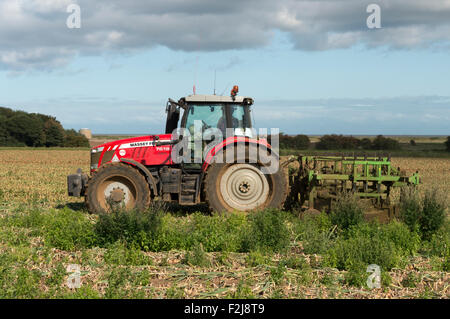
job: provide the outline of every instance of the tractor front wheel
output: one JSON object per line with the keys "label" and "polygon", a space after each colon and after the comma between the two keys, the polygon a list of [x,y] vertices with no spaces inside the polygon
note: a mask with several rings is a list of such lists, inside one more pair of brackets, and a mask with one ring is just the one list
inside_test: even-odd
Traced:
{"label": "tractor front wheel", "polygon": [[114,210],[143,210],[149,207],[151,196],[149,186],[143,175],[136,169],[129,165],[122,163],[110,163],[99,168],[88,182],[85,199],[86,204],[89,212],[94,213],[110,212]]}

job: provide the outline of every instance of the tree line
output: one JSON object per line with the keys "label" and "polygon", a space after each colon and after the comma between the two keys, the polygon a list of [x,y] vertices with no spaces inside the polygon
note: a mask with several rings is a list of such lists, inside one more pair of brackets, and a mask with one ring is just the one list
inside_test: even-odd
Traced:
{"label": "tree line", "polygon": [[[401,144],[397,140],[379,135],[373,139],[365,138],[360,139],[350,136],[331,134],[331,135],[323,135],[315,145],[315,148],[321,150],[355,150],[359,149],[368,150],[397,150],[401,149]],[[279,145],[281,149],[295,149],[302,150],[310,148],[311,144],[309,137],[305,135],[286,135],[280,132],[279,137]],[[444,142],[446,150],[450,152],[450,136],[448,136],[446,142]],[[416,144],[414,140],[410,140],[410,144],[414,146]]]}
{"label": "tree line", "polygon": [[315,145],[317,149],[326,150],[354,149],[375,150],[397,150],[401,149],[400,144],[397,140],[379,135],[372,140],[368,138],[359,139],[352,136],[348,136],[338,135],[333,134],[331,135],[325,135],[321,137],[319,142]]}
{"label": "tree line", "polygon": [[64,129],[60,122],[54,117],[48,115],[36,113],[29,113],[4,107],[0,107],[0,146],[18,146],[41,147],[89,147],[89,141],[85,136],[72,129],[68,130]]}
{"label": "tree line", "polygon": [[[333,134],[322,136],[319,141],[315,145],[315,149],[326,150],[346,150],[344,149],[353,150],[359,149],[370,150],[396,150],[400,149],[400,144],[397,140],[379,135],[372,140],[368,138],[359,139],[352,136],[347,136]],[[308,149],[311,144],[309,137],[305,135],[286,135],[280,132],[279,139],[279,144],[281,149]]]}

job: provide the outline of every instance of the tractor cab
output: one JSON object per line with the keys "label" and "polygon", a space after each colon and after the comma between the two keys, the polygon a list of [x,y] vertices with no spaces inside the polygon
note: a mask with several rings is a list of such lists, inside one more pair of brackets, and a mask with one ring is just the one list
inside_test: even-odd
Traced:
{"label": "tractor cab", "polygon": [[[166,134],[172,134],[178,127],[181,128],[181,135],[186,135],[193,136],[198,133],[204,134],[206,132],[216,135],[222,135],[223,139],[230,135],[251,137],[251,130],[252,126],[251,115],[251,106],[254,102],[250,97],[234,96],[229,97],[213,95],[191,95],[181,99],[177,102],[169,99],[166,109],[167,114],[166,129]],[[184,112],[180,121],[180,113],[182,109]],[[179,120],[181,124],[178,126]]]}
{"label": "tractor cab", "polygon": [[[173,141],[183,141],[186,153],[182,152],[184,155],[175,161],[184,163],[186,168],[201,168],[203,163],[203,159],[202,155],[208,147],[213,147],[228,138],[239,136],[253,138],[252,129],[251,112],[250,108],[253,103],[252,98],[233,95],[231,97],[212,95],[191,95],[180,99],[177,103],[169,99],[166,111],[167,111],[166,134],[172,134]],[[179,126],[180,110],[184,110]]]}

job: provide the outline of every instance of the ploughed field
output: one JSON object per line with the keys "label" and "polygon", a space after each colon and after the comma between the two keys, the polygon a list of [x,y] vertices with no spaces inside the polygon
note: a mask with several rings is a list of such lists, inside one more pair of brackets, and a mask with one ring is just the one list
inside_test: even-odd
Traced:
{"label": "ploughed field", "polygon": [[[66,177],[80,167],[85,171],[89,170],[89,150],[29,149],[0,149],[0,298],[51,298],[55,297],[106,298],[219,298],[227,297],[244,298],[445,298],[450,296],[450,275],[448,267],[448,248],[443,240],[449,242],[448,224],[438,237],[426,242],[409,233],[403,225],[398,224],[374,231],[383,238],[390,238],[390,232],[403,234],[409,243],[379,247],[380,254],[389,254],[389,248],[399,252],[398,258],[382,266],[382,288],[369,289],[365,283],[367,276],[364,269],[356,269],[357,263],[345,263],[345,257],[351,262],[355,257],[347,254],[345,245],[363,245],[343,236],[323,215],[319,221],[299,221],[295,212],[278,212],[283,218],[283,224],[270,224],[274,234],[287,232],[284,244],[261,231],[259,242],[241,235],[257,224],[245,215],[233,213],[231,217],[209,214],[204,206],[185,208],[174,206],[159,206],[153,209],[165,211],[158,221],[164,230],[139,240],[117,241],[98,237],[104,234],[93,228],[100,218],[88,214],[82,199],[67,197]],[[393,167],[399,166],[409,174],[419,170],[422,177],[421,193],[428,189],[436,189],[447,196],[450,192],[450,158],[392,158]],[[78,264],[81,268],[81,287],[69,289],[66,283],[68,276],[66,269],[69,264]],[[234,229],[239,234],[230,239]],[[416,240],[416,246],[405,247]],[[180,234],[191,236],[184,240]],[[335,250],[322,246],[322,242]]]}

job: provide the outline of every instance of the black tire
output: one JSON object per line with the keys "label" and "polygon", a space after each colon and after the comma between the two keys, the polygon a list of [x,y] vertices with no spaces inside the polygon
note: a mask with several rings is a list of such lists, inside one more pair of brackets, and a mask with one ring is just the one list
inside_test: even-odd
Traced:
{"label": "black tire", "polygon": [[[248,145],[246,149],[245,161],[235,155],[235,163],[212,163],[208,168],[204,182],[204,191],[206,201],[212,211],[220,212],[243,211],[253,211],[268,208],[283,208],[288,192],[288,183],[283,169],[280,165],[275,173],[267,174],[263,174],[264,166],[261,162],[253,163],[249,163],[248,158]],[[247,189],[251,190],[252,183],[246,187],[245,180],[247,177],[261,190],[253,194],[255,197],[239,197],[244,194],[238,193]],[[269,155],[274,161],[278,158],[274,155]],[[268,192],[266,193],[265,188],[267,184]],[[240,170],[242,171],[241,175],[238,175]]]}
{"label": "black tire", "polygon": [[115,209],[132,210],[144,210],[148,208],[150,204],[151,194],[149,186],[143,175],[138,170],[127,164],[121,163],[109,163],[102,166],[96,171],[88,182],[85,197],[85,202],[89,212],[95,214],[109,212]]}

